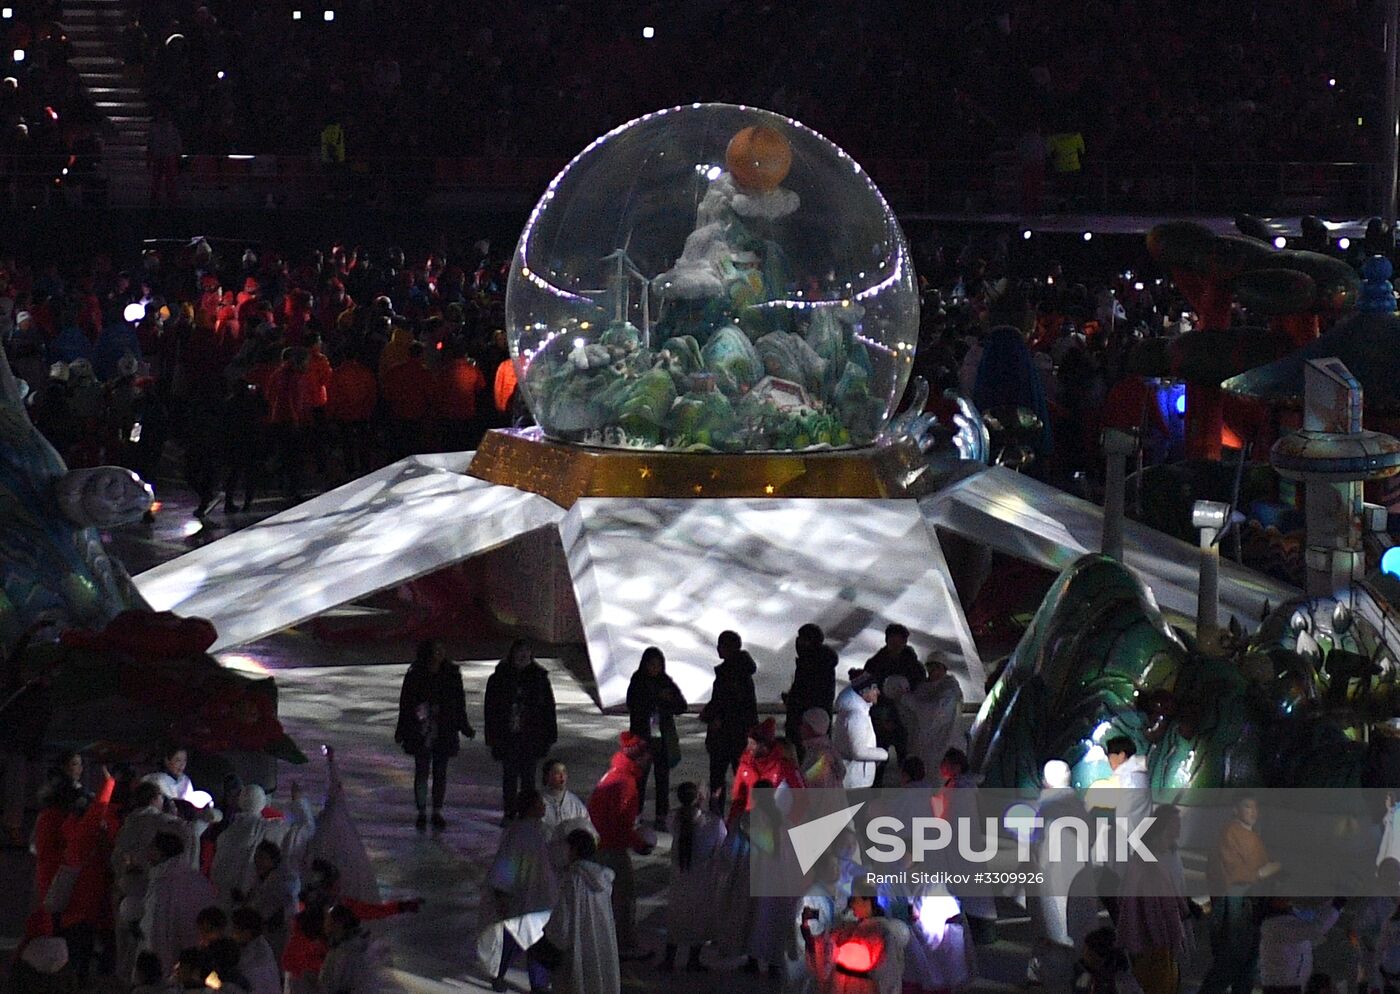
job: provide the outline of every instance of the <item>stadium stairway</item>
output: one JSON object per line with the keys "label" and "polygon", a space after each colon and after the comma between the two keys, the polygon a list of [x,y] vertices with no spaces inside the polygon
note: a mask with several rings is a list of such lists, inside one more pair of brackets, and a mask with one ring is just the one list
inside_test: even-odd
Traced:
{"label": "stadium stairway", "polygon": [[108,195],[111,203],[143,202],[147,177],[145,155],[151,116],[139,79],[126,70],[122,56],[122,31],[132,15],[126,0],[63,0],[61,22],[71,42],[73,54],[71,60],[97,107],[113,125],[104,140],[103,162],[109,185]]}

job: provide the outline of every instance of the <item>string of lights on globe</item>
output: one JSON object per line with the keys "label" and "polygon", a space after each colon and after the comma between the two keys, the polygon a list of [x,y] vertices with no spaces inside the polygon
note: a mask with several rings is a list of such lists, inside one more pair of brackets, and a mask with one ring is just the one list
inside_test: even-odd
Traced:
{"label": "string of lights on globe", "polygon": [[859,165],[833,143],[795,121],[754,107],[693,103],[645,115],[593,141],[552,180],[523,227],[507,287],[507,330],[524,396],[542,430],[553,440],[609,447],[725,452],[859,447],[873,443],[904,389],[917,337],[918,301],[903,234],[883,198]]}

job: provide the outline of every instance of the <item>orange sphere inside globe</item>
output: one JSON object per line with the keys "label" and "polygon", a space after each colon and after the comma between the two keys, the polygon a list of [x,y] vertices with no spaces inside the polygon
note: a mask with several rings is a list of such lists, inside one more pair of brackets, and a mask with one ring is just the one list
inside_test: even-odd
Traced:
{"label": "orange sphere inside globe", "polygon": [[726,167],[736,182],[741,188],[757,191],[768,191],[777,187],[789,173],[792,161],[792,148],[787,138],[774,128],[766,125],[755,125],[743,128],[732,137],[726,149]]}

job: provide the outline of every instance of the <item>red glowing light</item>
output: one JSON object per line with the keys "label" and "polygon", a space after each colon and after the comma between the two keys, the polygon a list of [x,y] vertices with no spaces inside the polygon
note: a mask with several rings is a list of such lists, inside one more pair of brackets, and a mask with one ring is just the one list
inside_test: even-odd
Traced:
{"label": "red glowing light", "polygon": [[45,111],[52,121],[58,121],[59,116],[56,110],[51,106],[45,106]]}
{"label": "red glowing light", "polygon": [[876,958],[870,946],[862,940],[851,940],[841,944],[836,948],[835,959],[836,965],[842,969],[855,973],[867,973],[875,966]]}

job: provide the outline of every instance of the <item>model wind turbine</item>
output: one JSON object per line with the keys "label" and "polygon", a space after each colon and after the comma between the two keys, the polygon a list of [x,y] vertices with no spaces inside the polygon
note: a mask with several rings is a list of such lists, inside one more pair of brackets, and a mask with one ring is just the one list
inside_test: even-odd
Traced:
{"label": "model wind turbine", "polygon": [[641,282],[641,309],[642,313],[641,344],[645,347],[650,347],[650,279],[641,273],[632,261],[628,253],[631,236],[630,230],[623,246],[602,258],[606,262],[614,262],[616,266],[612,289],[614,304],[614,324],[627,324],[630,307],[630,282],[633,277]]}

